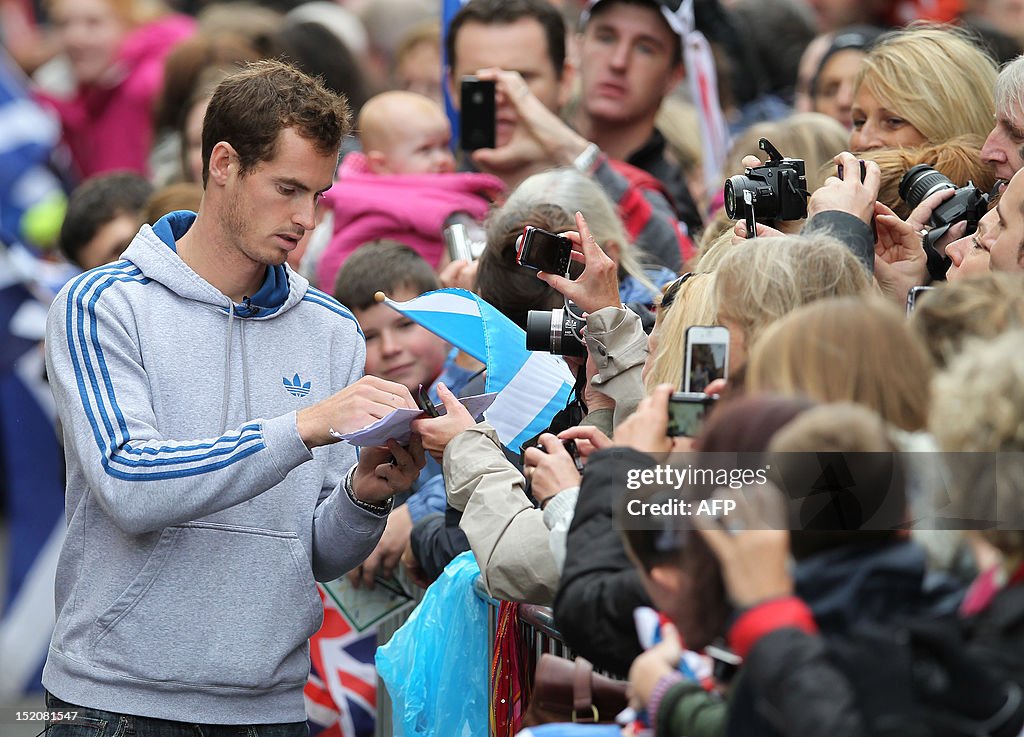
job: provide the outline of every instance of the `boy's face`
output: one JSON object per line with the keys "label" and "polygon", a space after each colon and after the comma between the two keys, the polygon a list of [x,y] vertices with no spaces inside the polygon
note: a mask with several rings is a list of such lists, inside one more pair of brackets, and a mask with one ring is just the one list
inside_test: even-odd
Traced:
{"label": "boy's face", "polygon": [[91,269],[118,260],[139,230],[140,215],[121,213],[100,227],[94,236],[77,254],[77,259],[83,270]]}
{"label": "boy's face", "polygon": [[[366,345],[365,373],[405,385],[411,392],[415,392],[420,384],[429,387],[442,371],[449,347],[445,341],[384,304],[374,304],[366,310],[355,310],[355,315],[365,335]],[[395,301],[407,301],[419,295],[415,290],[403,288],[390,295]]]}
{"label": "boy's face", "polygon": [[377,173],[403,174],[450,173],[455,171],[455,159],[449,147],[451,135],[449,122],[441,111],[428,111],[418,108],[415,113],[401,122],[401,135],[391,136],[387,150],[381,152],[384,156]]}

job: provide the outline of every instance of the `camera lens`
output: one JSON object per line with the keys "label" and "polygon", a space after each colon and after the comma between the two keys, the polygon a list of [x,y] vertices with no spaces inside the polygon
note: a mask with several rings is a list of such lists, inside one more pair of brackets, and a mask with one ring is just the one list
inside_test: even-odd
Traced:
{"label": "camera lens", "polygon": [[556,355],[586,357],[587,349],[581,337],[582,322],[571,312],[560,308],[549,311],[539,311],[531,310],[527,312],[526,349],[533,351],[545,351]]}
{"label": "camera lens", "polygon": [[742,200],[742,191],[751,183],[747,177],[740,175],[736,175],[726,180],[724,190],[724,206],[727,214],[730,219],[738,219],[744,216],[741,210]]}
{"label": "camera lens", "polygon": [[539,310],[531,310],[527,313],[526,336],[526,349],[532,351],[551,352],[551,339],[550,339],[553,311]]}
{"label": "camera lens", "polygon": [[944,175],[926,163],[915,166],[905,173],[900,182],[899,189],[899,195],[911,209],[915,208],[926,198],[936,192],[946,189],[956,189],[956,185]]}

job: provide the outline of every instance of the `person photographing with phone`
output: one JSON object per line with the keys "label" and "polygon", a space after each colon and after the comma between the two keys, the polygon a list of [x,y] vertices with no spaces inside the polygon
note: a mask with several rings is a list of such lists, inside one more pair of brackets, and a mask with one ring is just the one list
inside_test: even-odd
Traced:
{"label": "person photographing with phone", "polygon": [[[653,112],[647,129],[651,145],[637,150],[638,158],[620,161],[631,153],[604,152],[601,145],[566,124],[558,115],[569,102],[575,70],[566,57],[566,28],[560,10],[546,0],[469,0],[452,19],[447,37],[448,83],[452,103],[460,110],[466,105],[472,112],[463,123],[481,129],[481,135],[463,134],[475,141],[495,140],[493,145],[463,150],[472,166],[500,177],[511,190],[532,174],[555,167],[574,167],[599,183],[620,209],[632,240],[639,242],[656,263],[677,271],[693,249],[691,238],[703,224],[692,198],[677,176],[662,178],[662,170],[654,165],[664,163],[664,140],[653,128]],[[665,63],[681,72],[681,58],[673,63],[669,47],[679,49],[678,39],[659,14],[657,3],[651,2],[647,19],[655,32],[666,37]],[[644,83],[645,105],[657,110],[666,82],[661,70],[646,70],[644,75],[660,80],[653,87]],[[476,94],[488,95],[481,83],[493,84],[494,100],[475,104]],[[464,103],[461,94],[466,78],[473,78]]]}

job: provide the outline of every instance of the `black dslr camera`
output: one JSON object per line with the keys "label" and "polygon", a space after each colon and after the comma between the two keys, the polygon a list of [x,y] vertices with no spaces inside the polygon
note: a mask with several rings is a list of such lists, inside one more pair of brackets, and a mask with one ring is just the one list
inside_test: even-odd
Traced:
{"label": "black dslr camera", "polygon": [[582,310],[572,300],[566,300],[565,309],[559,308],[551,310],[530,310],[527,314],[526,339],[526,348],[531,351],[546,351],[556,355],[569,356],[584,358],[588,355],[587,347],[582,334],[586,321]]}
{"label": "black dslr camera", "polygon": [[798,220],[806,217],[808,196],[804,161],[800,159],[785,158],[766,138],[760,138],[759,148],[767,153],[769,158],[762,166],[746,169],[745,174],[731,177],[726,181],[724,189],[724,204],[727,215],[732,219],[746,218],[747,224],[747,238],[756,237],[754,221]]}
{"label": "black dslr camera", "polygon": [[954,195],[939,205],[933,212],[928,223],[929,229],[923,240],[928,260],[928,271],[934,279],[943,279],[950,262],[935,249],[935,244],[954,224],[966,221],[965,236],[973,234],[977,229],[978,223],[987,211],[991,195],[977,189],[971,180],[963,187],[957,187],[951,180],[928,164],[921,164],[915,166],[905,173],[899,185],[899,195],[912,210],[933,193],[946,189],[955,189]]}

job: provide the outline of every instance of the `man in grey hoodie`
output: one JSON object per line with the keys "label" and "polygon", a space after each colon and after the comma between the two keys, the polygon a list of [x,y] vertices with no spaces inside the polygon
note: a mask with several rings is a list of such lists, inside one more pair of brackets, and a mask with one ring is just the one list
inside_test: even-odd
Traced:
{"label": "man in grey hoodie", "polygon": [[355,451],[332,436],[366,426],[398,407],[416,407],[404,385],[362,375],[366,346],[350,312],[286,266],[286,256],[315,224],[315,203],[331,185],[349,115],[344,101],[310,78],[278,61],[250,65],[218,86],[203,123],[204,195],[199,213],[177,212],[141,229],[120,261],[86,272],[63,289],[50,310],[46,343],[47,369],[64,430],[67,468],[67,533],[56,578],[56,625],[43,675],[52,737],[83,733],[153,735],[306,735],[303,689],[308,673],[308,639],[321,624],[322,609],[313,580],[330,580],[361,563],[379,541],[394,493],[408,488],[424,463],[421,442]]}

